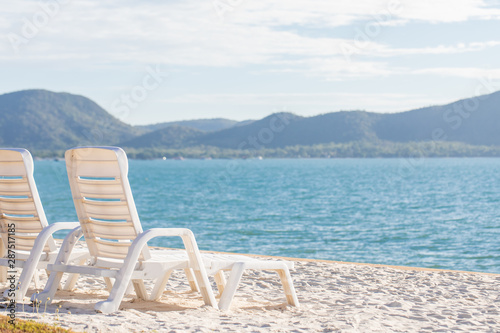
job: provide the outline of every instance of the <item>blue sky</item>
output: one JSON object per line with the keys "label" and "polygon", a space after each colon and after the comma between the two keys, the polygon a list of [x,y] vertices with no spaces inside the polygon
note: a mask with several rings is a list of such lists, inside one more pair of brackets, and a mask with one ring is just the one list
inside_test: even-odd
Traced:
{"label": "blue sky", "polygon": [[418,1],[396,0],[273,0],[149,0],[145,1],[49,0],[35,1],[17,0],[4,7],[0,15],[0,76],[0,93],[37,88],[83,95],[90,98],[117,117],[130,124],[146,124],[176,120],[220,117],[238,120],[261,118],[275,112],[284,111],[307,116],[342,110],[363,110],[379,112],[398,112],[452,101],[500,90],[500,0],[426,0]]}

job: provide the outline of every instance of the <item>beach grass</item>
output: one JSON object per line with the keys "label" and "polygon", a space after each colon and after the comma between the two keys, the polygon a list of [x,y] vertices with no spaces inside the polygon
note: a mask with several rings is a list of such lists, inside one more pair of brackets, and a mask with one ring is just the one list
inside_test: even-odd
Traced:
{"label": "beach grass", "polygon": [[75,331],[62,328],[54,325],[50,325],[36,322],[31,320],[23,320],[17,319],[14,325],[9,322],[10,318],[4,315],[0,315],[0,333],[8,333],[6,332],[15,333],[33,332],[50,333],[71,333]]}

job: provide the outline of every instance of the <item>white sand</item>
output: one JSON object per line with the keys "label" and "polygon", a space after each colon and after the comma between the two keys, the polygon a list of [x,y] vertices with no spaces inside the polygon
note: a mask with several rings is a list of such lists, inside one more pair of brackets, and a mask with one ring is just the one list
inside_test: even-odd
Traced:
{"label": "white sand", "polygon": [[[109,315],[95,313],[93,309],[95,302],[107,298],[103,281],[81,276],[75,292],[58,292],[53,304],[45,309],[42,303],[38,314],[28,305],[17,307],[17,318],[32,318],[39,321],[59,324],[77,331],[94,332],[212,332],[216,331],[227,332],[500,332],[500,275],[429,270],[408,269],[380,266],[303,260],[297,262],[292,275],[302,307],[296,308],[287,306],[276,274],[257,271],[250,271],[244,276],[230,311],[220,312],[204,305],[199,293],[191,293],[182,272],[174,274],[160,302],[134,301],[132,296],[127,296],[121,304],[120,311]],[[54,313],[60,304],[59,314]]]}

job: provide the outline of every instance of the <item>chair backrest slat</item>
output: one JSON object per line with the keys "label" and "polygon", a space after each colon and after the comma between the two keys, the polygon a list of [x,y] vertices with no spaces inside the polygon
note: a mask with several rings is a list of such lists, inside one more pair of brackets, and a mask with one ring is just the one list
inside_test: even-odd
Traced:
{"label": "chair backrest slat", "polygon": [[[90,253],[96,260],[103,258],[124,259],[128,252],[128,248],[133,240],[143,231],[139,219],[128,180],[128,161],[125,153],[121,148],[113,147],[78,147],[67,151],[65,155],[69,181],[76,210]],[[146,246],[142,251],[140,260],[145,260],[150,258],[149,250]]]}

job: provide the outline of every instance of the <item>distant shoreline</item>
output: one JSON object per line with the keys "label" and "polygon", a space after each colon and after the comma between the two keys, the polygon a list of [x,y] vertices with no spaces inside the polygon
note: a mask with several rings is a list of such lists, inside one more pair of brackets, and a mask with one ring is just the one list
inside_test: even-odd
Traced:
{"label": "distant shoreline", "polygon": [[[176,148],[159,147],[141,148],[124,148],[130,159],[150,160],[159,159],[237,159],[304,158],[390,158],[453,157],[500,157],[500,146],[479,146],[458,142],[436,141],[398,143],[383,141],[372,142],[366,141],[356,141],[344,143],[330,143],[305,146],[291,146],[283,148],[239,149],[222,148],[209,146],[180,147]],[[63,158],[65,150],[51,150],[29,149],[35,158],[42,159]]]}

